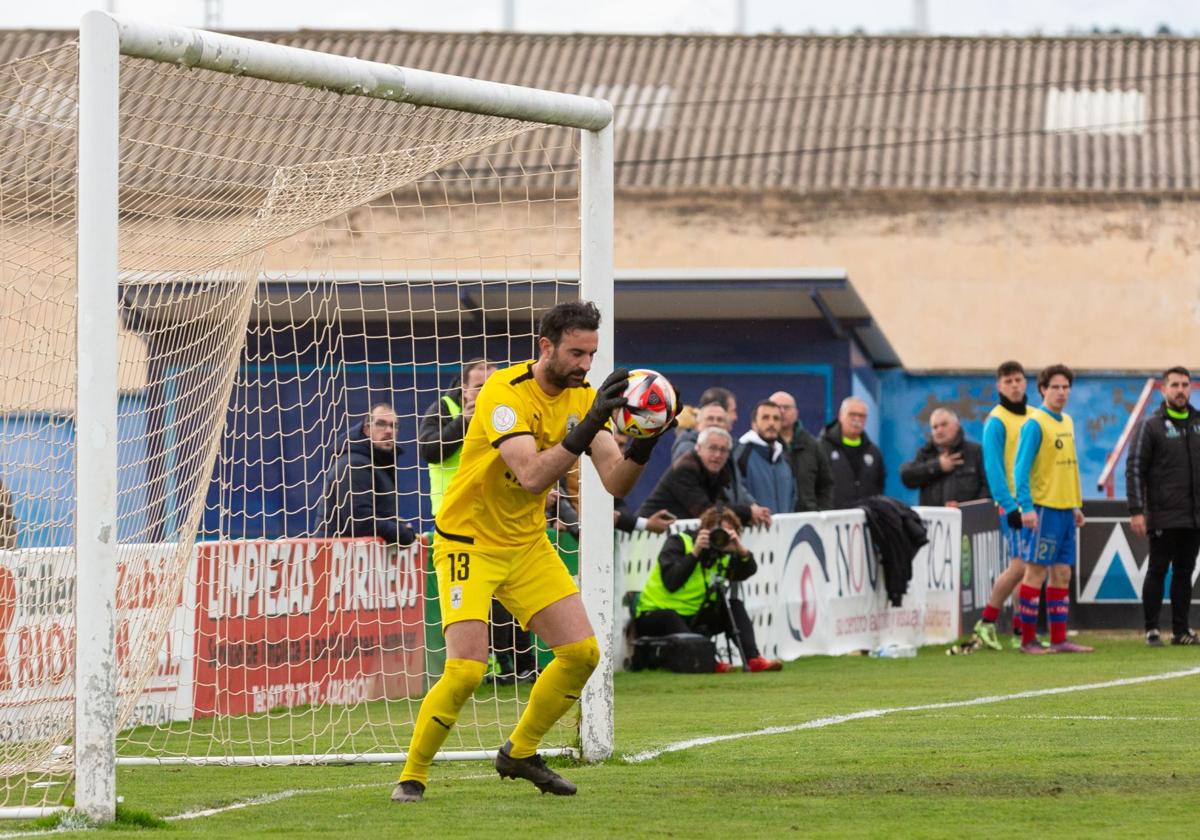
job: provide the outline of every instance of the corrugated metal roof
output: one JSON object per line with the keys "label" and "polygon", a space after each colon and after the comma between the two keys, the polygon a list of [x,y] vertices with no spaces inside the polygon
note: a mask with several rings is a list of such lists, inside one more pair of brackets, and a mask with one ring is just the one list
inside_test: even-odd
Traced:
{"label": "corrugated metal roof", "polygon": [[[633,35],[300,31],[239,33],[251,37],[396,64],[571,92],[603,95],[617,106],[617,177],[620,188],[775,188],[815,192],[884,189],[990,192],[1171,192],[1200,190],[1200,40],[1169,38],[1010,38],[637,36]],[[73,32],[0,31],[0,62],[15,59],[71,39]]]}

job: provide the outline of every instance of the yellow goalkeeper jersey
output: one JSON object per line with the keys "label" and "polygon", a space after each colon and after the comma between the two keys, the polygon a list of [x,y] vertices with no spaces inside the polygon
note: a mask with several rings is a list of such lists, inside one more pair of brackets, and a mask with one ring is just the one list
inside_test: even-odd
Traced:
{"label": "yellow goalkeeper jersey", "polygon": [[533,377],[533,362],[527,362],[492,373],[476,399],[473,418],[465,435],[459,468],[447,489],[435,521],[435,530],[441,537],[476,544],[495,546],[523,546],[544,535],[547,524],[545,514],[545,492],[534,494],[524,489],[506,465],[497,447],[506,439],[520,435],[533,435],[539,452],[557,445],[588,411],[595,395],[590,385],[565,389],[554,397],[545,393]]}

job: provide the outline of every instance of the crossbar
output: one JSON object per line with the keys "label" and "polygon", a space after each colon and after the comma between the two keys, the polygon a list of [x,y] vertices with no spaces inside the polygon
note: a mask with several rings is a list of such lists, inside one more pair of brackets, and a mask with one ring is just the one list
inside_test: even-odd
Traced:
{"label": "crossbar", "polygon": [[349,94],[473,113],[479,113],[595,131],[608,127],[614,117],[611,103],[595,98],[448,75],[248,39],[227,34],[110,16],[118,26],[121,53],[128,56]]}

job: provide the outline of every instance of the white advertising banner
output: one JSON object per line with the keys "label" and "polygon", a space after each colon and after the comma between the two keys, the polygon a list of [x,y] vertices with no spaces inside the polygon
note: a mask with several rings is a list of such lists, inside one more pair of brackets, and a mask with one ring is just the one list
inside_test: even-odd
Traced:
{"label": "white advertising banner", "polygon": [[[747,530],[743,540],[758,561],[758,573],[741,584],[741,596],[754,623],[756,639],[765,656],[789,660],[813,654],[841,654],[896,643],[916,646],[951,642],[960,635],[960,598],[961,516],[958,510],[942,508],[915,508],[926,525],[929,542],[913,558],[913,574],[900,606],[888,604],[883,573],[869,537],[864,514],[859,510],[777,515],[770,527]],[[617,537],[617,568],[624,573],[624,593],[639,591],[666,536],[641,533]],[[679,522],[677,528],[694,527],[694,522]]]}
{"label": "white advertising banner", "polygon": [[[74,715],[75,589],[71,547],[0,551],[0,741],[37,741],[64,726],[70,727]],[[175,544],[120,546],[116,604],[120,618],[115,637],[117,664],[121,678],[130,678],[134,662],[129,661],[132,643],[162,632],[158,660],[127,725],[151,724],[190,719],[192,712],[192,618],[195,600],[182,598],[177,587],[167,587],[163,577],[174,564]],[[163,597],[175,598],[165,632],[151,625],[163,615],[157,600]]]}

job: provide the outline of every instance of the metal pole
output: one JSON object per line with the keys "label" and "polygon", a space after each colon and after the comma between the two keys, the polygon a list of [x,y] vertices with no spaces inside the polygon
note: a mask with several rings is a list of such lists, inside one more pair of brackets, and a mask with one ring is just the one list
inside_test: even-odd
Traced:
{"label": "metal pole", "polygon": [[[581,470],[580,576],[583,601],[594,627],[601,652],[600,664],[582,692],[580,735],[582,758],[590,761],[606,759],[612,753],[614,736],[612,639],[617,625],[615,611],[618,607],[614,586],[613,498],[604,488],[595,469],[590,465]],[[602,315],[599,343],[590,378],[598,383],[614,369],[613,229],[614,221],[613,186],[613,130],[611,124],[598,131],[583,131],[581,147],[581,297],[596,304]]]}
{"label": "metal pole", "polygon": [[76,571],[75,754],[76,809],[103,823],[115,819],[115,759],[116,671],[114,656],[117,498],[117,386],[119,41],[117,24],[104,12],[88,12],[80,25],[77,244],[76,533]]}

